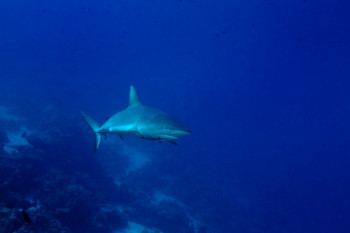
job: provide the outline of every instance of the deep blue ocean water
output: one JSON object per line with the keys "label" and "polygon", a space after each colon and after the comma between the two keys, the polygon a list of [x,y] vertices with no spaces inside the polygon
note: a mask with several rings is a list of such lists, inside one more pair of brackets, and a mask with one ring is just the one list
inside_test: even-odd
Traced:
{"label": "deep blue ocean water", "polygon": [[[18,1],[2,0],[0,4],[0,141],[1,150],[0,177],[0,232],[213,232],[217,233],[246,232],[306,233],[313,232],[350,232],[350,122],[350,28],[349,3],[345,1],[283,0],[253,0],[220,1],[198,0],[86,0]],[[186,124],[194,133],[179,140],[178,145],[127,138],[123,141],[114,135],[102,141],[100,151],[92,154],[93,136],[79,115],[79,110],[85,111],[100,123],[127,106],[130,85],[135,85],[142,103],[166,111]],[[11,141],[11,135],[21,135],[31,146],[20,146]],[[32,219],[30,224],[24,222],[15,210],[23,207]]]}

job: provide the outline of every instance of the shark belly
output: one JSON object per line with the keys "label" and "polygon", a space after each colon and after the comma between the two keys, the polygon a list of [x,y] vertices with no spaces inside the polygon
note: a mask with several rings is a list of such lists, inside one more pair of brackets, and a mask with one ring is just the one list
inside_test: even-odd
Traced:
{"label": "shark belly", "polygon": [[137,129],[137,126],[132,124],[128,125],[125,125],[115,126],[108,128],[108,132],[112,134],[116,134],[121,136],[125,136],[140,137],[139,135],[140,135]]}

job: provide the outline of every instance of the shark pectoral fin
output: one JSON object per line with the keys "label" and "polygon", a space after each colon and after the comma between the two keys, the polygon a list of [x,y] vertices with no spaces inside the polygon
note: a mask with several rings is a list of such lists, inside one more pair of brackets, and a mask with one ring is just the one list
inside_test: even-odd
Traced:
{"label": "shark pectoral fin", "polygon": [[174,145],[179,146],[177,145],[179,144],[174,141],[167,141],[170,143]]}
{"label": "shark pectoral fin", "polygon": [[82,117],[88,125],[90,129],[94,132],[95,136],[95,139],[94,152],[96,152],[100,144],[101,139],[101,135],[98,131],[100,127],[98,123],[86,114],[84,112],[80,111],[80,113]]}

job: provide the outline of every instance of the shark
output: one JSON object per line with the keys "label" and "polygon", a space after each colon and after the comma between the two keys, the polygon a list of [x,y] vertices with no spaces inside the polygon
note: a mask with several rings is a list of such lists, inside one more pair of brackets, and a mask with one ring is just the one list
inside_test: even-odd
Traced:
{"label": "shark", "polygon": [[127,108],[115,114],[104,122],[101,126],[92,118],[82,111],[80,113],[92,132],[95,134],[95,138],[94,153],[98,150],[102,137],[106,137],[111,134],[118,135],[122,140],[126,136],[134,137],[142,139],[157,141],[161,142],[166,141],[171,143],[177,145],[176,139],[191,134],[192,132],[187,126],[172,116],[158,109],[146,106],[142,104],[133,85],[130,85],[129,102]]}

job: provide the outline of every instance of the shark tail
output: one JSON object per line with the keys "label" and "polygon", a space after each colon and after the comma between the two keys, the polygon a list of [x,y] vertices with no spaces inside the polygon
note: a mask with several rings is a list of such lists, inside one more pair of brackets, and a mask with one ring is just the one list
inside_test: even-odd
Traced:
{"label": "shark tail", "polygon": [[98,131],[100,127],[98,123],[86,114],[84,112],[80,111],[80,113],[82,117],[88,125],[91,130],[92,130],[95,135],[95,139],[94,152],[96,152],[100,144],[101,139],[101,135]]}

